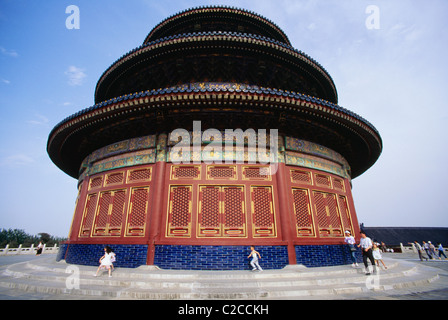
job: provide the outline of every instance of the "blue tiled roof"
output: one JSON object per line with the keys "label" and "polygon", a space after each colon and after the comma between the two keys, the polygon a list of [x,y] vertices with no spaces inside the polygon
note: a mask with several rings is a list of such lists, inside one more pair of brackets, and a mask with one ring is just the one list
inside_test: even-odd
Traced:
{"label": "blue tiled roof", "polygon": [[319,63],[311,57],[304,52],[300,50],[298,50],[287,44],[274,39],[258,35],[243,33],[227,31],[211,31],[207,32],[200,32],[186,33],[175,35],[170,36],[158,39],[135,48],[123,55],[114,62],[102,75],[100,78],[101,80],[107,72],[116,64],[127,57],[138,51],[155,45],[161,43],[172,40],[191,37],[210,36],[216,36],[220,35],[238,37],[246,38],[250,39],[254,39],[267,42],[283,47],[296,53],[304,57],[320,68],[327,76],[333,83],[333,80],[327,70]]}
{"label": "blue tiled roof", "polygon": [[192,83],[168,88],[162,88],[138,92],[121,96],[101,102],[95,105],[80,111],[70,116],[58,123],[50,134],[50,137],[56,128],[69,121],[90,112],[121,101],[127,101],[136,98],[140,98],[167,94],[172,93],[187,92],[185,93],[202,92],[242,92],[246,91],[252,93],[281,96],[297,99],[325,106],[344,113],[366,124],[379,135],[379,134],[375,127],[369,122],[355,113],[342,107],[327,101],[314,97],[300,93],[251,85],[240,85],[245,89],[232,89],[236,84],[229,83],[227,90],[224,83],[223,86],[216,85],[220,83],[213,83],[215,85],[212,89],[209,85],[207,88],[198,88],[197,84]]}
{"label": "blue tiled roof", "polygon": [[[172,15],[168,17],[159,23],[150,33],[150,34],[160,26],[167,22],[168,21],[178,16],[182,16],[184,14],[188,12],[192,12],[196,10],[207,9],[226,9],[244,12],[245,13],[251,14],[261,19],[270,24],[280,32],[285,38],[289,43],[289,39],[280,27],[269,19],[259,14],[249,10],[238,8],[233,6],[219,5],[207,6],[209,5],[204,5],[194,8],[186,9],[182,11]],[[148,35],[147,39],[150,36]]]}

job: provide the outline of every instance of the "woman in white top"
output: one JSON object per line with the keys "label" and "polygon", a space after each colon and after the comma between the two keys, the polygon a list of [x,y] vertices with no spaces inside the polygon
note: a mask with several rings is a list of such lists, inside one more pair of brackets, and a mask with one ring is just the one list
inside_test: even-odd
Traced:
{"label": "woman in white top", "polygon": [[112,263],[112,258],[114,255],[110,247],[106,246],[104,249],[105,253],[99,260],[100,264],[95,275],[96,276],[97,276],[99,271],[103,268],[105,268],[108,270],[109,276],[110,277],[111,277]]}
{"label": "woman in white top", "polygon": [[356,260],[355,251],[356,253],[355,243],[355,239],[351,234],[349,230],[345,231],[345,238],[344,242],[348,244],[351,255],[352,265],[352,267],[354,267],[358,266],[358,264]]}

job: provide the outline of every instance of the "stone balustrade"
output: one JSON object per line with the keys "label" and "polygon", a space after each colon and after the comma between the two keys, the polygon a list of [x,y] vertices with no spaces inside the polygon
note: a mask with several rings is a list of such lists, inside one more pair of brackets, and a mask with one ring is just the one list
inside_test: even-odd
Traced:
{"label": "stone balustrade", "polygon": [[[20,244],[18,248],[10,248],[7,244],[5,248],[0,248],[0,256],[8,255],[12,255],[35,254],[37,249],[38,248],[33,245],[32,243],[31,247],[24,247]],[[56,243],[53,247],[47,247],[45,243],[42,252],[42,254],[54,253],[55,254],[57,253],[59,248]]]}

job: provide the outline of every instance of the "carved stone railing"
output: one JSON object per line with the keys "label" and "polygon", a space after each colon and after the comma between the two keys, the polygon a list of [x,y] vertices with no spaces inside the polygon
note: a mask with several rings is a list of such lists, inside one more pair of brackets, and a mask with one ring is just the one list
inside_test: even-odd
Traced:
{"label": "carved stone railing", "polygon": [[[8,244],[6,247],[0,249],[0,256],[9,255],[17,255],[32,254],[36,254],[37,247],[35,247],[33,243],[30,247],[24,247],[20,244],[18,248],[10,248]],[[43,246],[42,254],[57,253],[59,248],[56,243],[53,247],[47,247],[45,243]]]}

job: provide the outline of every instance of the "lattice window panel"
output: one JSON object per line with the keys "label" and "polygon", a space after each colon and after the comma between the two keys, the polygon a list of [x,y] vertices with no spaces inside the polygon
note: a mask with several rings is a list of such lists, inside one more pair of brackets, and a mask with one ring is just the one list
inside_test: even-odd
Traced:
{"label": "lattice window panel", "polygon": [[167,222],[167,237],[191,237],[191,228],[192,206],[192,186],[170,186],[169,202]]}
{"label": "lattice window panel", "polygon": [[251,209],[253,228],[253,237],[276,237],[276,231],[275,216],[273,198],[272,187],[268,186],[251,186]]}
{"label": "lattice window panel", "polygon": [[337,196],[334,194],[327,194],[326,200],[327,202],[327,208],[328,208],[331,231],[332,236],[343,236],[344,234],[342,228],[342,224],[340,215],[337,202]]}
{"label": "lattice window panel", "polygon": [[94,230],[92,235],[95,236],[106,235],[107,223],[112,196],[112,192],[105,192],[100,195],[98,206],[97,214],[95,220]]}
{"label": "lattice window panel", "polygon": [[220,194],[221,188],[217,186],[201,186],[199,190],[199,211],[198,218],[199,228],[199,232],[198,236],[221,236],[220,209],[221,204],[220,201]]}
{"label": "lattice window panel", "polygon": [[343,235],[342,225],[336,198],[335,194],[326,193],[322,192],[314,191],[313,194],[314,196],[315,210],[318,222],[319,232],[320,236],[325,237],[342,237]]}
{"label": "lattice window panel", "polygon": [[297,235],[300,237],[314,236],[314,226],[313,219],[310,207],[310,203],[308,191],[309,190],[293,188],[292,192],[293,194],[293,200],[294,212],[296,220]]}
{"label": "lattice window panel", "polygon": [[354,235],[354,231],[352,225],[350,211],[348,205],[347,198],[345,197],[346,196],[338,195],[338,202],[341,214],[341,218],[343,225],[344,232],[345,230],[349,230],[350,231],[352,235]]}
{"label": "lattice window panel", "polygon": [[308,184],[312,184],[312,182],[311,173],[309,172],[298,170],[291,170],[291,179],[293,183]]}
{"label": "lattice window panel", "polygon": [[210,180],[218,180],[222,179],[229,180],[236,180],[237,178],[237,171],[235,166],[208,166],[207,169],[207,179]]}
{"label": "lattice window panel", "polygon": [[96,194],[88,194],[84,210],[83,217],[81,225],[80,233],[80,237],[90,237],[96,210],[98,197],[98,194],[94,193]]}
{"label": "lattice window panel", "polygon": [[270,181],[271,179],[270,167],[268,166],[252,166],[250,167],[243,167],[243,179],[248,180],[266,181]]}
{"label": "lattice window panel", "polygon": [[199,193],[198,228],[198,237],[241,237],[246,236],[246,220],[244,194],[244,186],[199,186]]}
{"label": "lattice window panel", "polygon": [[342,179],[334,178],[333,179],[333,185],[334,189],[335,189],[345,192],[345,190],[344,181]]}
{"label": "lattice window panel", "polygon": [[192,179],[197,180],[195,179],[200,179],[200,166],[172,166],[171,179],[172,180],[188,179]]}
{"label": "lattice window panel", "polygon": [[92,236],[120,236],[124,219],[124,215],[126,200],[126,190],[118,190],[114,191],[101,192],[99,199],[97,213],[94,226]]}
{"label": "lattice window panel", "polygon": [[148,209],[149,195],[149,187],[145,187],[141,188],[132,188],[131,191],[130,203],[128,213],[126,231],[126,236],[136,236],[141,237],[145,235],[146,223]]}
{"label": "lattice window panel", "polygon": [[114,192],[112,207],[110,211],[108,230],[109,236],[117,236],[121,235],[122,226],[124,221],[125,216],[124,216],[126,201],[126,197],[127,195],[125,190],[122,190]]}
{"label": "lattice window panel", "polygon": [[224,227],[224,233],[243,234],[240,232],[245,230],[245,202],[244,187],[234,186],[223,187],[223,201]]}
{"label": "lattice window panel", "polygon": [[330,188],[331,186],[330,177],[325,175],[317,174],[315,176],[315,181],[317,185],[324,186]]}
{"label": "lattice window panel", "polygon": [[90,190],[96,188],[101,187],[103,183],[103,176],[98,176],[100,177],[95,177],[90,179],[89,191]]}
{"label": "lattice window panel", "polygon": [[106,180],[105,185],[108,186],[106,185],[122,184],[124,181],[124,172],[117,172],[119,173],[114,173],[106,175]]}
{"label": "lattice window panel", "polygon": [[315,210],[318,222],[319,230],[323,229],[328,231],[330,226],[329,226],[326,207],[325,194],[320,192],[314,192],[314,196]]}
{"label": "lattice window panel", "polygon": [[127,183],[130,183],[144,181],[150,181],[151,179],[151,168],[147,168],[143,169],[139,169],[130,171],[128,173]]}

